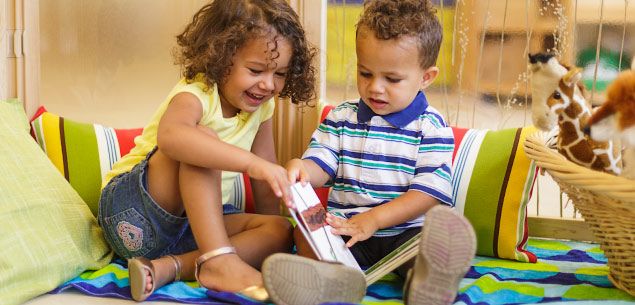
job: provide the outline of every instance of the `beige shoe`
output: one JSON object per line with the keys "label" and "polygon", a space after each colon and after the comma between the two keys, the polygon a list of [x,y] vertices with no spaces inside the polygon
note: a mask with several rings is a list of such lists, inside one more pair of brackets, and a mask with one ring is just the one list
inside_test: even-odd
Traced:
{"label": "beige shoe", "polygon": [[441,305],[452,304],[456,297],[461,279],[469,269],[476,250],[476,240],[474,230],[467,219],[446,206],[439,205],[432,208],[426,214],[419,247],[419,252],[416,258],[414,266],[409,272],[404,287],[404,303],[410,305]]}
{"label": "beige shoe", "polygon": [[[155,276],[154,267],[150,260],[142,257],[136,257],[128,260],[129,277],[129,281],[132,299],[138,302],[143,301],[149,297],[154,291],[156,286],[155,280]],[[147,283],[146,270],[149,274],[153,284],[150,291],[145,291]]]}
{"label": "beige shoe", "polygon": [[265,286],[272,300],[278,305],[315,305],[327,302],[336,302],[359,303],[364,297],[366,290],[366,282],[363,273],[351,267],[336,263],[323,262],[295,255],[279,253],[270,256],[263,262],[262,271]]}

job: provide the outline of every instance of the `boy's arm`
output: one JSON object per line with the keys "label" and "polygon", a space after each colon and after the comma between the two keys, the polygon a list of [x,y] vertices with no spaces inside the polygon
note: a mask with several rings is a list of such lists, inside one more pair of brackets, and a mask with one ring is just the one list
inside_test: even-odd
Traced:
{"label": "boy's arm", "polygon": [[389,202],[375,207],[363,213],[357,214],[347,220],[328,214],[327,221],[334,229],[334,234],[351,236],[351,239],[347,242],[347,246],[350,247],[359,241],[365,240],[371,237],[377,230],[394,226],[416,218],[427,212],[431,208],[440,203],[437,199],[425,193],[413,190],[410,190],[400,196]]}
{"label": "boy's arm", "polygon": [[[255,202],[255,208],[257,213],[262,214],[280,215],[280,199],[275,195],[267,182],[256,179],[250,179],[253,195]],[[253,142],[251,152],[260,157],[268,161],[276,164],[278,163],[275,151],[273,136],[273,124],[272,119],[268,119],[260,125],[259,130],[256,135]]]}
{"label": "boy's arm", "polygon": [[375,220],[378,226],[378,229],[386,228],[401,224],[416,218],[426,213],[431,208],[440,203],[437,199],[425,193],[417,191],[411,190],[387,203],[376,207],[368,211]]}

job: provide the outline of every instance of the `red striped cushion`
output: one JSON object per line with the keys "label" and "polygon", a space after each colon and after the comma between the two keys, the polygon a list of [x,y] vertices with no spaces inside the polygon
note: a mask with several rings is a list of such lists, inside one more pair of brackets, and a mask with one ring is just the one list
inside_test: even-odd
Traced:
{"label": "red striped cushion", "polygon": [[[97,215],[102,180],[105,174],[111,169],[113,164],[130,151],[134,146],[134,138],[142,132],[143,128],[127,129],[116,129],[96,124],[81,123],[67,119],[46,111],[45,107],[40,107],[31,122],[32,127],[31,132],[38,143],[55,166],[88,205],[95,216]],[[248,177],[240,174],[236,179],[234,192],[230,198],[230,202],[238,208],[250,213],[255,211],[254,202]]]}
{"label": "red striped cushion", "polygon": [[477,235],[477,254],[527,262],[536,262],[536,256],[525,249],[528,236],[527,227],[526,209],[535,180],[536,168],[534,163],[525,155],[522,145],[526,136],[536,130],[532,127],[524,127],[496,131],[458,128],[453,128],[455,136],[455,157],[453,163],[453,198],[456,208],[470,220]]}
{"label": "red striped cushion", "polygon": [[97,207],[100,194],[102,177],[110,170],[113,164],[129,151],[134,145],[134,138],[141,133],[142,129],[116,129],[96,124],[81,123],[67,119],[46,111],[45,107],[40,107],[31,123],[33,135],[40,146],[54,165],[89,206],[93,214],[97,216]]}

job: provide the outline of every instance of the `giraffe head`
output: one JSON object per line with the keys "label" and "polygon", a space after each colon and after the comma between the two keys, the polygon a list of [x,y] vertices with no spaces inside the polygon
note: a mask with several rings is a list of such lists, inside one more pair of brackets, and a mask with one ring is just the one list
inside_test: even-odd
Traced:
{"label": "giraffe head", "polygon": [[620,135],[622,143],[625,147],[635,147],[635,70],[622,71],[615,80],[611,83],[607,89],[606,100],[594,113],[589,120],[586,130],[594,140],[605,141],[611,139],[616,135]]}
{"label": "giraffe head", "polygon": [[551,94],[547,97],[546,106],[550,113],[555,114],[555,117],[560,119],[573,118],[579,118],[585,111],[590,116],[590,108],[583,96],[582,89],[577,85],[582,76],[580,68],[573,68],[564,74]]}
{"label": "giraffe head", "polygon": [[532,106],[532,120],[534,125],[540,129],[547,131],[551,130],[556,126],[557,120],[557,115],[548,107],[547,102],[557,88],[561,79],[567,72],[567,68],[560,64],[554,55],[541,53],[533,54],[529,54],[529,67],[531,82]]}

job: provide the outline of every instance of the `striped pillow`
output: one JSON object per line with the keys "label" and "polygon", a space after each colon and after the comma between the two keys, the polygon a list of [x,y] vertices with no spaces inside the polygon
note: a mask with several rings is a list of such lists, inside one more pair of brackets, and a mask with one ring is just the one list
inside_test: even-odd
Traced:
{"label": "striped pillow", "polygon": [[532,127],[525,127],[495,131],[457,128],[453,128],[455,139],[455,154],[453,164],[453,198],[456,208],[468,218],[474,227],[477,237],[477,254],[527,262],[537,262],[534,254],[526,250],[528,234],[527,227],[526,208],[535,181],[536,165],[527,158],[521,146],[526,136],[536,130]]}
{"label": "striped pillow", "polygon": [[116,129],[96,124],[79,123],[46,111],[45,107],[40,107],[31,123],[33,136],[55,166],[88,205],[92,213],[96,215],[100,195],[102,178],[122,156],[128,153],[134,145],[134,138],[142,132],[142,128],[132,129]]}

